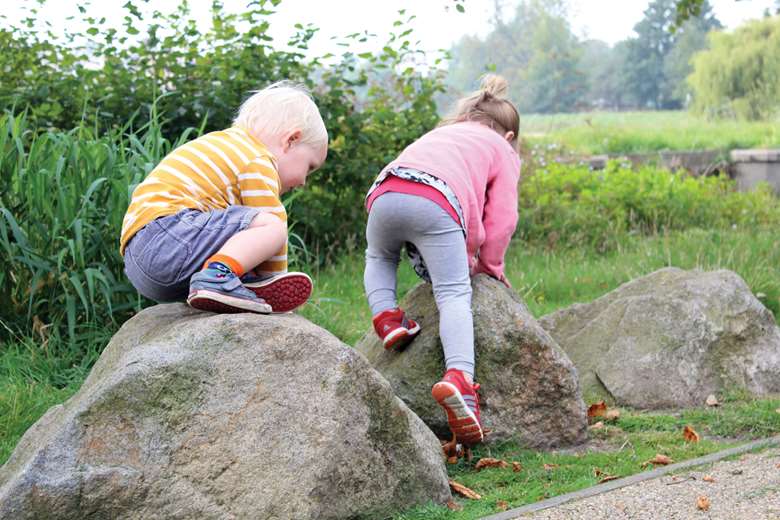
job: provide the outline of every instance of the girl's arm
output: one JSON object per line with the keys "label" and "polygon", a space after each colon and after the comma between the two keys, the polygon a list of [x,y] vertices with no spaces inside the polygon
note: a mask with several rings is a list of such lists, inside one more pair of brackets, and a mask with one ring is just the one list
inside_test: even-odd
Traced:
{"label": "girl's arm", "polygon": [[517,224],[518,218],[518,184],[520,176],[520,159],[516,153],[507,153],[503,150],[498,152],[499,160],[494,166],[496,172],[492,180],[487,187],[486,199],[482,221],[485,229],[485,242],[480,246],[478,261],[474,273],[485,273],[497,279],[510,286],[504,274],[504,257]]}

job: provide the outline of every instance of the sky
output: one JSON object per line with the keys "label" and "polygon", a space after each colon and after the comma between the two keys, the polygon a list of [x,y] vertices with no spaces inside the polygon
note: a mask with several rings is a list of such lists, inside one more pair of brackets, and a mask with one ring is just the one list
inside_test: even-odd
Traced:
{"label": "sky", "polygon": [[[294,23],[312,23],[321,29],[313,42],[312,50],[317,56],[327,52],[340,53],[344,50],[331,38],[365,30],[378,34],[377,42],[384,42],[393,27],[393,21],[399,18],[398,10],[407,9],[406,16],[417,15],[412,25],[416,39],[420,41],[419,48],[428,51],[449,47],[465,35],[484,37],[490,30],[498,4],[504,16],[511,16],[517,0],[464,0],[465,14],[458,13],[453,0],[283,0],[271,20],[271,34],[275,40],[283,41],[294,32]],[[569,0],[571,27],[578,36],[599,39],[611,44],[632,36],[634,25],[641,20],[650,0]],[[773,9],[775,0],[710,0],[716,15],[727,29],[732,29],[751,18],[760,18],[767,7]],[[63,27],[67,16],[76,13],[75,5],[87,3],[59,0],[49,0],[45,11],[56,30]],[[90,14],[116,19],[125,0],[95,0],[89,10]],[[4,0],[4,11],[13,20],[19,20],[30,1],[16,0]],[[194,14],[206,27],[211,0],[190,0]],[[246,5],[247,0],[222,0],[227,10],[236,11]],[[153,8],[161,9],[161,5],[175,3],[149,2]],[[373,49],[351,49],[364,52]]]}

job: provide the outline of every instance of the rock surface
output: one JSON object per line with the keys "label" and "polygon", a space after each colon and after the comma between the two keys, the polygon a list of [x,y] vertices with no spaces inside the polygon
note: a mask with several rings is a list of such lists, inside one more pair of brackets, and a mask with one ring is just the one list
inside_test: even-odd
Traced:
{"label": "rock surface", "polygon": [[218,315],[193,311],[180,303],[150,307],[126,323],[111,341],[78,393],[65,403],[52,408],[26,433],[8,462],[0,470],[0,519],[73,518],[203,519],[258,518],[375,518],[428,501],[443,502],[451,498],[441,448],[435,436],[393,393],[387,382],[358,354],[329,333],[298,316]]}
{"label": "rock surface", "polygon": [[733,388],[743,388],[757,395],[762,395],[780,392],[780,332],[770,311],[763,306],[737,274],[726,270],[707,272],[666,268],[629,282],[589,304],[577,304],[541,318],[540,323],[559,343],[577,367],[583,391],[589,401],[604,397],[613,399],[619,404],[648,409],[702,406],[709,395]]}
{"label": "rock surface", "polygon": [[[539,325],[517,295],[499,282],[485,275],[478,275],[473,280],[472,306],[474,317],[476,356],[476,379],[481,385],[481,407],[484,426],[490,430],[487,442],[512,438],[529,447],[548,448],[579,444],[586,439],[587,418],[574,367],[563,351]],[[438,334],[438,312],[429,284],[421,284],[410,292],[402,306],[407,313],[421,324],[421,334],[402,352],[386,352],[372,329],[363,337],[356,347],[390,383],[399,397],[435,432],[444,439],[450,435],[444,412],[432,398],[430,392],[432,385],[440,379],[444,371],[443,351]]]}

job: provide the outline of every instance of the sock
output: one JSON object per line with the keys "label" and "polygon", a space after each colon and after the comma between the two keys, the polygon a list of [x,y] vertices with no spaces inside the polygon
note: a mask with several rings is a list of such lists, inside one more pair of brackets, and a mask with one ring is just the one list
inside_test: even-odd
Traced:
{"label": "sock", "polygon": [[244,271],[240,263],[230,256],[222,254],[215,254],[206,260],[202,269],[210,268],[217,269],[225,273],[232,273],[239,277],[243,275]]}

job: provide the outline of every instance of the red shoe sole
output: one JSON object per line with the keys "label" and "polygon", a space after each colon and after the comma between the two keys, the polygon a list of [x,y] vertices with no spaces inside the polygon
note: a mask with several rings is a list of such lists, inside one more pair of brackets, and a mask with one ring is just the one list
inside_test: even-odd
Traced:
{"label": "red shoe sole", "polygon": [[252,284],[245,284],[245,287],[251,290],[259,297],[266,301],[271,307],[274,313],[283,313],[291,311],[306,303],[311,295],[313,285],[311,280],[307,275],[300,273],[293,273],[278,276],[269,281]]}
{"label": "red shoe sole", "polygon": [[420,327],[418,323],[414,328],[406,330],[400,328],[398,334],[391,337],[388,341],[387,337],[383,342],[385,350],[392,350],[401,351],[413,340],[420,331]]}
{"label": "red shoe sole", "polygon": [[483,441],[484,437],[483,431],[476,417],[467,406],[460,393],[452,384],[445,382],[439,382],[434,385],[432,389],[432,396],[447,413],[447,418],[450,429],[460,443],[466,445],[471,445],[479,443]]}

